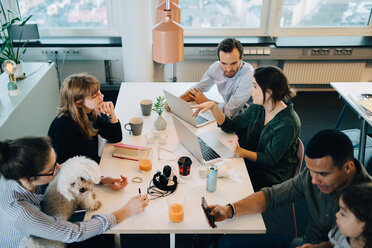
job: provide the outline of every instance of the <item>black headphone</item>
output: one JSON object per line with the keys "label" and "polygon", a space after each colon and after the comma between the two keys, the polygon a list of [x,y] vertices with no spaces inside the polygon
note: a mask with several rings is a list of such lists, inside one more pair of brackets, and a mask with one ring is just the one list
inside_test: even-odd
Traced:
{"label": "black headphone", "polygon": [[[155,187],[161,190],[166,191],[167,191],[167,194],[169,194],[173,193],[176,189],[178,184],[177,179],[177,178],[174,174],[172,180],[170,180],[171,172],[171,168],[169,165],[165,165],[163,169],[163,174],[159,171],[155,174],[152,181]],[[173,183],[169,185],[169,181],[172,181]]]}

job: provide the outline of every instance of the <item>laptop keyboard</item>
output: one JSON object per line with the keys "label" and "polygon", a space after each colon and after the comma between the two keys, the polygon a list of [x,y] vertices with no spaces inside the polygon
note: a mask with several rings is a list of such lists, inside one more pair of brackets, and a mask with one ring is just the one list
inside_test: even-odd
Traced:
{"label": "laptop keyboard", "polygon": [[195,119],[197,124],[198,125],[202,124],[208,121],[207,119],[203,117],[198,115]]}
{"label": "laptop keyboard", "polygon": [[201,139],[198,136],[198,139],[200,146],[202,154],[203,157],[205,161],[209,161],[215,159],[220,158],[220,155],[219,155],[208,145]]}

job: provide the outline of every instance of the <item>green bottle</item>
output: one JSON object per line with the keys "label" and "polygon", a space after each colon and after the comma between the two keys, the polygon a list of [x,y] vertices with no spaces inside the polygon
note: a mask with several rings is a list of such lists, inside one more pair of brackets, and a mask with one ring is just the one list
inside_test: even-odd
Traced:
{"label": "green bottle", "polygon": [[9,75],[9,79],[10,81],[8,83],[8,92],[9,96],[15,96],[19,95],[20,92],[16,83],[15,76],[13,75]]}

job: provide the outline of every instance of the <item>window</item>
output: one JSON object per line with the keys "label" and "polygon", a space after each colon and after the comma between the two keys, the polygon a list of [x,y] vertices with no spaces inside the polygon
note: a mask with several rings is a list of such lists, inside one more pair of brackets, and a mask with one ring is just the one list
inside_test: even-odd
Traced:
{"label": "window", "polygon": [[264,33],[265,22],[262,21],[264,15],[267,11],[266,5],[264,0],[180,0],[179,4],[181,7],[181,23],[185,28],[185,34],[196,35],[200,34],[205,35],[207,31],[208,36],[209,35],[221,34],[221,32],[234,34],[238,32],[242,33],[247,31],[247,29],[254,30],[253,33]]}
{"label": "window", "polygon": [[262,0],[224,0],[220,1],[212,0],[181,0],[180,5],[182,8],[181,22],[184,27],[197,28],[240,28],[258,28],[261,26],[262,4]]}
{"label": "window", "polygon": [[37,23],[42,34],[46,32],[58,32],[63,33],[63,29],[70,32],[73,30],[84,30],[88,31],[96,30],[100,30],[100,31],[109,29],[109,22],[107,8],[107,1],[103,0],[28,0],[19,0],[19,6],[22,16],[27,16],[32,14],[31,22]]}
{"label": "window", "polygon": [[277,20],[273,36],[288,35],[370,35],[371,30],[370,23],[372,4],[372,0],[351,0],[347,1],[343,0],[281,0],[282,4],[278,8],[276,20]]}
{"label": "window", "polygon": [[309,1],[305,0],[283,0],[283,8],[280,23],[280,27],[339,27],[362,26],[368,26],[371,12],[372,4],[371,0],[338,1],[330,0],[313,0]]}

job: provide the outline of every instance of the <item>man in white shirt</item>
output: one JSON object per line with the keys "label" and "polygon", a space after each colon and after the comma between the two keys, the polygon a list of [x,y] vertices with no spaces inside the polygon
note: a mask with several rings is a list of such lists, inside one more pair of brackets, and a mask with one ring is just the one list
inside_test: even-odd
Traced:
{"label": "man in white shirt", "polygon": [[218,106],[227,116],[232,117],[236,115],[239,111],[248,101],[251,95],[250,91],[253,81],[253,67],[248,63],[242,61],[243,55],[243,47],[239,40],[232,38],[227,38],[220,42],[217,49],[218,61],[214,62],[208,69],[198,84],[197,84],[179,97],[186,101],[194,101],[199,104],[210,100],[202,93],[209,91],[214,84],[216,84],[219,92],[225,101],[217,104]]}

